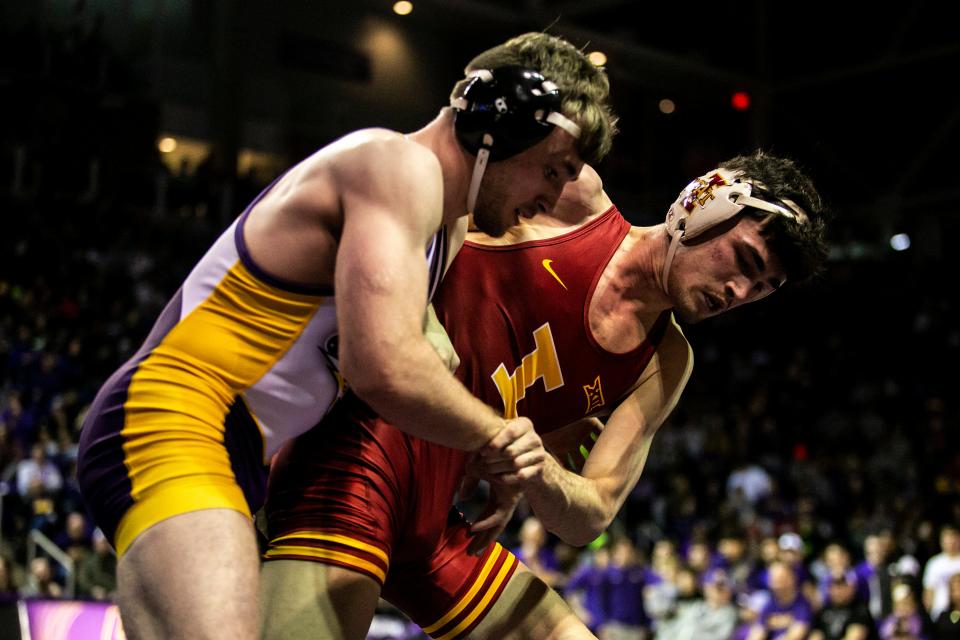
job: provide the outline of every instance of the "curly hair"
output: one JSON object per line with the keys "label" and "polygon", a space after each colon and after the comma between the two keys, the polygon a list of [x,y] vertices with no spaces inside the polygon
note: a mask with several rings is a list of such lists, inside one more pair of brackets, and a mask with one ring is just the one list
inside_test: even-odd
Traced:
{"label": "curly hair", "polygon": [[795,204],[806,214],[807,220],[801,223],[782,215],[772,215],[767,212],[748,207],[745,213],[764,218],[763,235],[771,249],[781,262],[790,282],[803,283],[809,282],[822,274],[829,250],[826,238],[826,226],[827,211],[812,181],[793,160],[768,154],[761,150],[749,156],[738,156],[720,163],[721,168],[738,172],[755,183],[755,195],[780,203],[792,209],[791,203]]}

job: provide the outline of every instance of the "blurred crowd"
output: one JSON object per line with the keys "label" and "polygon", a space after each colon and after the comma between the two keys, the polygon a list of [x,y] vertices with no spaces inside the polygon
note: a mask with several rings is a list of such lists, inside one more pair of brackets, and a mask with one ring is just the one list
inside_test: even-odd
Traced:
{"label": "blurred crowd", "polygon": [[[693,378],[679,408],[657,435],[645,473],[611,529],[586,549],[572,549],[546,533],[522,502],[503,539],[526,564],[558,589],[601,638],[839,638],[960,638],[960,442],[955,387],[960,348],[956,287],[950,281],[951,267],[899,255],[860,262],[838,256],[824,281],[809,289],[780,294],[753,308],[688,329],[697,359]],[[34,24],[0,36],[0,42],[18,55],[0,55],[0,81],[5,88],[0,149],[0,397],[0,599],[43,597],[111,598],[116,557],[85,511],[75,479],[77,430],[98,386],[141,342],[167,298],[227,221],[215,216],[228,192],[239,203],[264,184],[242,183],[202,170],[171,172],[158,160],[156,108],[100,36],[94,19],[60,31]],[[371,637],[416,637],[418,632],[385,609],[371,630]],[[73,571],[34,544],[37,534],[55,543],[71,560]],[[32,65],[13,64],[31,50]],[[614,198],[623,185],[607,183]]]}
{"label": "blurred crowd", "polygon": [[946,524],[939,532],[939,551],[924,562],[898,548],[890,528],[867,534],[860,549],[835,540],[819,550],[793,531],[754,540],[742,530],[728,530],[714,539],[691,540],[681,544],[671,537],[661,538],[647,548],[621,532],[606,534],[584,552],[548,542],[549,537],[535,517],[528,516],[520,528],[518,545],[514,550],[533,571],[562,592],[578,614],[602,640],[651,638],[671,640],[853,639],[935,639],[960,637],[960,529]]}

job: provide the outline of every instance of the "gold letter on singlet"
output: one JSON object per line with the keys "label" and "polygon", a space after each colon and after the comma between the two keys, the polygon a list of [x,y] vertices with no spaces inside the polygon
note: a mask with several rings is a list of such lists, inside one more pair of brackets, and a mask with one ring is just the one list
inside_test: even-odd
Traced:
{"label": "gold letter on singlet", "polygon": [[532,352],[523,357],[521,365],[515,369],[512,375],[508,375],[506,367],[502,362],[491,376],[498,389],[504,404],[504,418],[509,419],[517,417],[517,403],[525,397],[526,389],[539,379],[543,378],[545,390],[549,392],[563,386],[564,382],[549,323],[545,323],[533,332],[536,347]]}

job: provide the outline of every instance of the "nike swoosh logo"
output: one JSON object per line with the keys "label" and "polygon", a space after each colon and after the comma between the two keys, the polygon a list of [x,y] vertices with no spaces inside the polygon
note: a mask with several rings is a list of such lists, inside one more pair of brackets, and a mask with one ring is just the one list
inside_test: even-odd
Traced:
{"label": "nike swoosh logo", "polygon": [[547,270],[550,275],[558,281],[565,290],[567,290],[567,287],[551,267],[552,259],[544,259],[542,262],[543,267]]}

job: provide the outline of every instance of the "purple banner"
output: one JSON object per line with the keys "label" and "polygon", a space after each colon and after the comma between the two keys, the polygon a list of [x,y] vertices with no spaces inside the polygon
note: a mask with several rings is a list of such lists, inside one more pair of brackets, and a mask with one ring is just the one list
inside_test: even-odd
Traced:
{"label": "purple banner", "polygon": [[43,600],[29,600],[21,604],[25,609],[29,627],[29,640],[125,640],[118,609],[114,604],[87,602]]}

